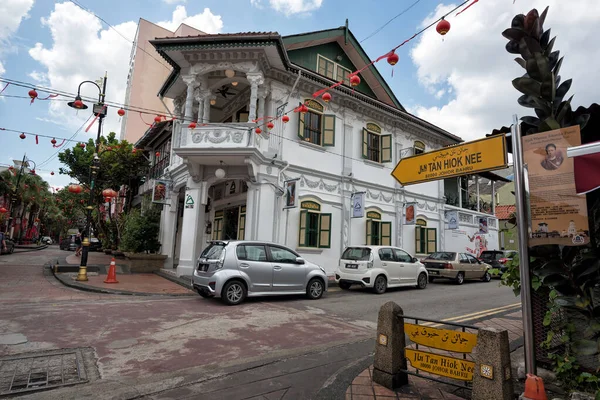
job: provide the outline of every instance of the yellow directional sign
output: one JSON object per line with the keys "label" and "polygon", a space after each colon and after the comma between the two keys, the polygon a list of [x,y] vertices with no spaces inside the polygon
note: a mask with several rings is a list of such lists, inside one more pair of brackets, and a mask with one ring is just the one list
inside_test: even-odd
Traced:
{"label": "yellow directional sign", "polygon": [[464,381],[472,381],[475,367],[475,363],[471,361],[441,355],[422,351],[405,348],[405,357],[414,368],[437,375]]}
{"label": "yellow directional sign", "polygon": [[422,154],[401,159],[392,172],[393,177],[404,186],[408,185],[464,175],[469,175],[482,172],[505,168],[507,163],[506,141],[504,135],[495,135],[490,137]]}
{"label": "yellow directional sign", "polygon": [[477,342],[477,334],[466,332],[428,327],[409,323],[405,323],[404,328],[405,332],[414,343],[437,349],[445,350],[454,352],[465,353],[471,353]]}

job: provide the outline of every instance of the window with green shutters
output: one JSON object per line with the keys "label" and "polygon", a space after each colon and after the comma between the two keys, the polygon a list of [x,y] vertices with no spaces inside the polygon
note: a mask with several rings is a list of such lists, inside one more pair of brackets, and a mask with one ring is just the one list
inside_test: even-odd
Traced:
{"label": "window with green shutters", "polygon": [[312,201],[303,201],[301,204],[299,231],[299,247],[318,248],[330,248],[331,244],[331,213],[321,213],[319,204]]}
{"label": "window with green shutters", "polygon": [[392,162],[392,135],[383,135],[381,128],[377,125],[372,123],[368,123],[366,128],[363,128],[362,137],[362,158],[379,163]]}
{"label": "window with green shutters", "polygon": [[338,82],[342,80],[345,85],[350,86],[349,74],[353,72],[337,63],[326,58],[321,55],[317,55],[317,69],[318,73],[329,78]]}
{"label": "window with green shutters", "polygon": [[415,228],[415,253],[420,254],[429,254],[433,253],[437,251],[437,230],[434,228],[427,228],[423,226],[418,226],[418,224]]}
{"label": "window with green shutters", "polygon": [[305,103],[309,110],[305,113],[299,113],[299,118],[298,137],[302,140],[311,143],[326,147],[335,146],[335,115],[323,114],[324,108],[322,105],[314,100],[307,100]]}
{"label": "window with green shutters", "polygon": [[378,246],[379,245],[384,245],[391,246],[391,222],[381,222],[381,213],[374,211],[367,211],[366,216],[367,217],[366,224],[366,244]]}

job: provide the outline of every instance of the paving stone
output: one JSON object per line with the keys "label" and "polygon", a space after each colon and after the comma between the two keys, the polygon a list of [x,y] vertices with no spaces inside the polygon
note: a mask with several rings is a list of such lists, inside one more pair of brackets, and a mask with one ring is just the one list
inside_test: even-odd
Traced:
{"label": "paving stone", "polygon": [[28,340],[26,336],[20,333],[13,333],[11,334],[0,334],[0,345],[14,345],[26,343],[28,342]]}

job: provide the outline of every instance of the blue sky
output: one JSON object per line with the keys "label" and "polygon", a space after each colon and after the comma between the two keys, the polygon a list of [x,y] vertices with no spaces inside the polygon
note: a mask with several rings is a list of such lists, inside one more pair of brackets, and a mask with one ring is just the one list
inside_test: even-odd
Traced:
{"label": "blue sky", "polygon": [[[558,36],[557,46],[567,56],[563,70],[575,78],[573,89],[587,106],[598,91],[597,78],[592,85],[577,79],[579,65],[587,60],[587,75],[598,76],[600,59],[593,63],[577,43],[592,37],[600,17],[599,1],[581,0],[580,8],[574,9],[561,4],[560,0],[516,0],[481,0],[460,16],[448,18],[453,27],[444,40],[432,29],[398,52],[400,59],[391,78],[391,69],[384,61],[378,64],[380,71],[404,106],[412,112],[466,139],[478,138],[496,127],[510,124],[511,112],[527,113],[516,106],[517,94],[509,81],[523,73],[504,49],[505,40],[499,35],[510,23],[512,16],[535,7],[542,9],[548,3],[552,7],[547,22]],[[67,1],[33,0],[5,0],[0,7],[0,77],[39,84],[75,93],[78,81],[98,79],[104,70],[108,70],[110,86],[107,95],[117,102],[123,102],[122,92],[131,45],[93,17],[76,14],[82,11]],[[285,35],[342,26],[348,17],[351,31],[360,41],[416,0],[380,0],[371,4],[338,0],[238,0],[200,1],[154,0],[102,1],[76,0],[79,4],[94,11],[125,36],[133,39],[138,18],[143,18],[153,22],[174,21],[177,7],[202,30],[226,33],[249,31],[275,31]],[[36,101],[30,105],[28,100],[0,97],[0,127],[60,137],[70,137],[85,119],[82,111],[77,114],[62,101]],[[362,44],[371,59],[380,56],[453,7],[453,3],[433,0],[421,0],[417,5]],[[40,138],[38,146],[31,135],[22,141],[17,134],[0,131],[0,166],[22,157],[24,152],[38,164],[45,163],[37,170],[54,186],[66,185],[69,179],[58,175],[59,163],[49,138]],[[28,89],[10,85],[3,94],[26,96]],[[85,141],[95,135],[95,125],[88,133],[80,133],[74,138]],[[118,127],[118,117],[109,114],[107,128]]]}

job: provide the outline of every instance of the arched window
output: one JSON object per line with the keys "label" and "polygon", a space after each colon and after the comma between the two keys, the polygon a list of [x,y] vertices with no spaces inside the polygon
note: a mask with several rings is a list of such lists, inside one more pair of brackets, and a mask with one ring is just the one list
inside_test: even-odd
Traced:
{"label": "arched window", "polygon": [[392,154],[391,150],[392,146],[392,142],[391,135],[384,135],[380,126],[374,123],[368,123],[364,129],[363,127],[362,140],[362,158],[379,163],[392,162]]}
{"label": "arched window", "polygon": [[425,152],[425,143],[421,141],[415,141],[413,146],[414,150],[413,154],[416,155],[421,154]]}
{"label": "arched window", "polygon": [[321,213],[321,205],[317,201],[310,199],[300,201],[300,208],[299,241],[299,247],[318,248],[330,248],[331,240],[331,213]]}
{"label": "arched window", "polygon": [[315,100],[309,99],[304,102],[308,107],[308,111],[305,113],[299,113],[299,120],[298,137],[303,141],[322,146],[335,146],[335,115],[324,114],[324,106]]}
{"label": "arched window", "polygon": [[381,222],[382,214],[378,211],[374,209],[366,209],[366,245],[380,245],[391,246],[391,222]]}
{"label": "arched window", "polygon": [[415,235],[415,254],[430,254],[437,251],[437,232],[436,228],[427,228],[427,220],[424,218],[416,218]]}

